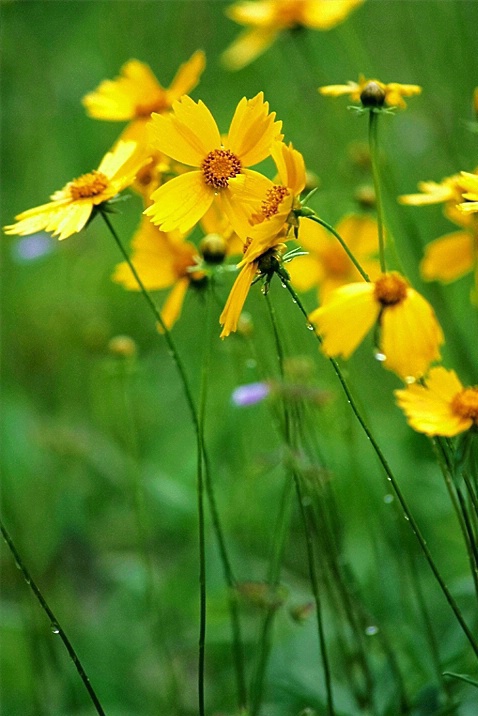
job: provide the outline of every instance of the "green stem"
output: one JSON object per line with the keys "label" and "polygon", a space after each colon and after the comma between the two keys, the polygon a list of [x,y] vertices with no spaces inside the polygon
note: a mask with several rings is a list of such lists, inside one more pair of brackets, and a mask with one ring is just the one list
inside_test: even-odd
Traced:
{"label": "green stem", "polygon": [[[198,460],[197,464],[198,474],[202,479],[204,458],[206,492],[208,497],[216,539],[218,543],[225,579],[231,593],[235,587],[235,582],[230,561],[227,552],[225,541],[213,492],[209,462],[199,423],[199,418],[185,369],[170,331],[165,324],[161,314],[144,285],[135,267],[110,221],[106,212],[100,209],[101,214],[124,259],[127,263],[136,281],[141,292],[155,319],[160,325],[171,356],[176,366],[190,412],[197,442]],[[237,676],[240,707],[244,706],[246,693],[242,651],[242,644],[238,612],[234,599],[230,597],[229,602],[233,646]],[[199,605],[202,612],[203,607]]]}
{"label": "green stem", "polygon": [[97,712],[101,716],[105,716],[105,713],[75,650],[55,615],[49,606],[22,560],[2,520],[0,520],[0,530],[5,541],[11,552],[18,567],[41,607],[49,619],[52,630],[54,634],[58,634],[66,649],[84,685]]}
{"label": "green stem", "polygon": [[315,214],[311,215],[307,214],[305,217],[321,225],[332,234],[339,242],[343,248],[347,255],[354,265],[365,281],[370,282],[370,279],[368,275],[361,266],[346,244],[344,240],[333,227],[316,215]]}
{"label": "green stem", "polygon": [[386,273],[385,246],[383,212],[383,204],[378,163],[379,163],[378,148],[378,121],[379,113],[372,110],[369,113],[369,144],[376,201],[379,249],[379,258],[382,273]]}
{"label": "green stem", "polygon": [[[370,443],[392,487],[403,510],[405,518],[408,522],[433,573],[447,601],[478,659],[478,643],[465,621],[457,604],[447,586],[436,565],[427,543],[421,532],[415,519],[409,508],[396,479],[387,461],[373,435],[366,423],[350,390],[337,361],[330,356],[329,360],[345,394],[348,402],[363,431]],[[308,314],[300,299],[288,280],[281,279],[286,287],[308,323]],[[314,332],[318,342],[323,344],[320,335]]]}
{"label": "green stem", "polygon": [[[316,610],[316,616],[320,651],[322,659],[327,700],[327,708],[329,716],[335,716],[332,686],[331,673],[323,621],[323,609],[320,594],[319,583],[314,546],[313,534],[307,512],[300,476],[296,468],[291,469],[297,496],[306,539],[307,555],[309,573]],[[273,328],[275,342],[281,375],[284,380],[284,354],[275,311],[267,293],[266,300]],[[292,436],[292,423],[291,418],[286,400],[284,400],[284,435],[286,443],[294,458],[295,451]]]}

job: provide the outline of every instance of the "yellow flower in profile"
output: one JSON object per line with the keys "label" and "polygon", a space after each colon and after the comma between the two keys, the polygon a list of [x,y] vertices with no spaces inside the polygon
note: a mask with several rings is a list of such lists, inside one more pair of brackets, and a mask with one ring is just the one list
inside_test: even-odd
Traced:
{"label": "yellow flower in profile", "polygon": [[82,101],[90,117],[97,119],[111,121],[127,121],[131,123],[127,129],[128,138],[136,141],[145,140],[145,127],[153,112],[162,113],[170,110],[174,101],[187,94],[195,87],[205,66],[205,57],[203,51],[196,51],[187,62],[181,65],[169,88],[163,88],[148,65],[135,59],[130,60],[121,68],[119,77],[101,82],[97,89],[85,96]]}
{"label": "yellow flower in profile", "polygon": [[[319,304],[323,302],[330,293],[341,285],[359,281],[361,276],[336,238],[331,235],[324,227],[304,217],[299,224],[298,241],[302,248],[309,253],[305,256],[299,256],[291,263],[289,271],[293,285],[300,291],[307,291],[316,286],[318,292]],[[378,252],[378,231],[376,219],[365,215],[350,215],[343,218],[336,227],[337,232],[343,239],[355,258],[372,280],[380,274],[380,263],[373,257]]]}
{"label": "yellow flower in profile", "polygon": [[238,104],[231,122],[228,135],[222,138],[211,112],[201,100],[197,103],[187,96],[174,103],[172,113],[165,115],[153,114],[152,127],[152,139],[153,147],[175,160],[195,169],[176,177],[158,188],[151,196],[153,203],[144,213],[164,231],[169,232],[177,229],[184,233],[193,227],[206,213],[216,197],[220,200],[225,214],[236,232],[243,237],[248,231],[248,208],[236,199],[229,185],[232,178],[247,179],[249,184],[263,187],[266,180],[262,175],[248,168],[269,156],[273,142],[283,137],[280,132],[282,123],[275,120],[275,113],[269,113],[269,106],[261,92],[252,99],[243,98]]}
{"label": "yellow flower in profile", "polygon": [[320,87],[319,91],[323,96],[336,97],[348,95],[352,102],[361,102],[365,106],[371,106],[367,101],[367,95],[363,96],[363,92],[370,94],[370,99],[374,99],[374,106],[380,106],[384,104],[390,107],[405,108],[406,104],[403,98],[420,94],[422,90],[421,86],[395,83],[390,83],[386,84],[377,79],[367,79],[364,75],[360,75],[358,82],[350,81],[345,85],[333,85]]}
{"label": "yellow flower in profile", "polygon": [[440,358],[439,347],[443,342],[443,334],[430,304],[397,272],[387,272],[372,282],[351,283],[340,287],[327,296],[324,304],[309,315],[309,319],[317,328],[322,340],[323,351],[330,357],[341,356],[348,359],[375,324],[379,327],[378,357],[386,367],[405,379],[418,378],[425,374],[430,363]]}
{"label": "yellow flower in profile", "polygon": [[444,178],[440,183],[430,181],[421,182],[417,185],[421,193],[399,196],[399,202],[405,205],[418,206],[423,206],[441,203],[445,204],[444,214],[452,221],[463,229],[440,237],[427,244],[424,257],[420,265],[421,274],[425,280],[438,280],[444,282],[454,281],[473,270],[476,258],[476,246],[478,239],[478,226],[472,215],[464,213],[461,207],[469,205],[465,198],[469,185],[468,176],[477,181],[478,177],[477,173],[464,176],[463,173]]}
{"label": "yellow flower in profile", "polygon": [[440,366],[431,369],[424,385],[415,383],[395,392],[398,404],[405,414],[409,424],[414,430],[424,433],[429,436],[437,436],[452,437],[468,430],[474,426],[478,425],[478,387],[463,387],[454,370],[447,370]]}
{"label": "yellow flower in profile", "polygon": [[98,168],[69,182],[60,190],[51,195],[51,202],[28,210],[15,217],[17,223],[4,227],[5,234],[27,235],[42,231],[50,232],[62,240],[83,229],[91,217],[94,210],[112,198],[131,184],[145,162],[144,154],[138,151],[136,142],[119,142],[102,160]]}
{"label": "yellow flower in profile", "polygon": [[[275,272],[288,279],[288,275],[283,268],[281,256],[286,247],[283,243],[291,229],[290,216],[298,197],[305,185],[306,174],[303,157],[291,144],[288,146],[281,142],[276,142],[270,151],[276,164],[281,184],[275,184],[267,179],[263,197],[251,219],[250,233],[244,247],[244,256],[238,266],[241,270],[232,287],[219,321],[222,326],[221,339],[226,337],[237,330],[240,315],[252,283],[262,277],[265,281],[266,291]],[[249,192],[247,179],[242,186],[242,192]],[[251,189],[251,197],[255,196],[255,184]]]}
{"label": "yellow flower in profile", "polygon": [[[172,287],[167,299],[161,310],[161,317],[169,330],[180,316],[185,296],[189,287],[202,285],[205,279],[205,274],[196,268],[199,260],[197,249],[192,243],[183,240],[182,236],[177,232],[166,234],[156,227],[144,216],[140,225],[132,240],[132,255],[131,260],[139,276],[147,290],[160,290]],[[139,291],[140,288],[127,262],[122,262],[116,266],[112,279],[129,290]]]}
{"label": "yellow flower in profile", "polygon": [[464,188],[463,197],[465,201],[459,204],[459,208],[465,215],[473,214],[478,212],[478,175],[475,173],[461,172],[462,180],[462,184]]}
{"label": "yellow flower in profile", "polygon": [[323,31],[331,29],[344,20],[353,9],[364,2],[364,0],[257,0],[253,1],[248,0],[231,5],[225,12],[231,19],[247,28],[223,54],[223,62],[230,70],[238,70],[250,63],[266,50],[277,38],[281,32],[303,27]]}

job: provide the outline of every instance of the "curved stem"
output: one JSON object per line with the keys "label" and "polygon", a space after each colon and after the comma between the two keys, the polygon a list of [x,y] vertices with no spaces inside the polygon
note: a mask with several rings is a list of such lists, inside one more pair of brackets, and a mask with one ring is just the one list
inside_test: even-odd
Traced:
{"label": "curved stem", "polygon": [[[338,362],[333,358],[328,358],[345,394],[349,404],[362,429],[370,443],[383,469],[388,480],[391,484],[406,518],[435,577],[448,603],[468,640],[477,658],[478,658],[478,643],[468,626],[457,604],[447,586],[436,565],[427,543],[421,532],[415,519],[409,508],[396,479],[381,449],[367,425],[342,373]],[[282,279],[283,283],[286,287],[308,323],[308,314],[300,299],[288,280]],[[321,336],[314,332],[318,342],[322,344]]]}
{"label": "curved stem", "polygon": [[229,589],[229,605],[235,662],[238,686],[239,702],[239,707],[244,707],[246,700],[246,692],[243,659],[241,631],[237,604],[232,595],[236,584],[227,551],[224,536],[214,495],[210,472],[210,467],[201,429],[198,413],[185,369],[170,331],[165,324],[161,314],[143,283],[136,269],[109,219],[107,213],[100,209],[101,214],[124,259],[127,263],[137,283],[139,288],[155,319],[160,325],[170,353],[178,371],[186,400],[190,413],[197,441],[198,460],[197,469],[202,481],[204,459],[204,481],[212,518],[213,527],[219,548],[225,579]]}
{"label": "curved stem", "polygon": [[339,242],[343,248],[347,255],[354,265],[365,281],[370,282],[370,279],[368,275],[361,266],[360,264],[347,246],[344,240],[332,226],[323,220],[315,214],[311,215],[307,214],[305,218],[307,218],[321,225],[332,234]]}
{"label": "curved stem", "polygon": [[75,650],[55,615],[49,606],[22,560],[2,520],[0,520],[0,530],[4,539],[12,554],[18,567],[41,607],[48,617],[54,634],[58,634],[61,640],[66,648],[98,714],[102,716],[106,715]]}
{"label": "curved stem", "polygon": [[384,274],[386,271],[385,248],[383,212],[383,206],[379,170],[378,164],[379,160],[378,153],[378,120],[379,112],[369,111],[369,143],[373,177],[376,200],[377,220],[378,228],[379,250],[379,255],[381,270]]}
{"label": "curved stem", "polygon": [[[307,551],[307,557],[309,573],[316,611],[319,645],[323,667],[327,701],[327,709],[329,716],[335,716],[331,674],[323,620],[323,612],[316,561],[312,527],[308,515],[300,477],[297,469],[292,467],[291,471],[295,487],[305,534]],[[282,380],[284,376],[283,366],[284,362],[284,354],[275,312],[268,294],[266,294],[266,301],[271,319]],[[286,443],[293,455],[295,451],[292,436],[292,421],[286,400],[284,400],[284,435]]]}

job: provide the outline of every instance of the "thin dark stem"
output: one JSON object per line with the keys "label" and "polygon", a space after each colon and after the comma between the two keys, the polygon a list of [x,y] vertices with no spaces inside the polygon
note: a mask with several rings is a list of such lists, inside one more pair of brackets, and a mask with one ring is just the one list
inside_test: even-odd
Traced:
{"label": "thin dark stem", "polygon": [[[362,415],[337,362],[334,358],[328,358],[345,394],[348,402],[353,412],[372,447],[383,469],[388,480],[392,486],[406,518],[435,577],[447,601],[469,642],[478,659],[478,643],[469,628],[457,604],[449,590],[436,565],[427,543],[421,532],[415,519],[409,508],[396,479],[386,459]],[[288,281],[283,279],[283,282],[308,323],[308,314],[300,299]],[[321,336],[314,332],[318,342],[322,344]]]}
{"label": "thin dark stem", "polygon": [[361,266],[346,244],[344,240],[336,230],[330,225],[322,219],[315,214],[311,215],[307,214],[305,217],[321,225],[335,237],[339,242],[343,248],[349,258],[365,281],[370,282],[370,279],[368,275]]}
{"label": "thin dark stem", "polygon": [[383,204],[378,163],[379,162],[378,149],[378,124],[379,112],[369,111],[369,143],[375,194],[376,198],[377,222],[378,227],[379,253],[380,264],[382,273],[386,271],[385,248],[383,210]]}
{"label": "thin dark stem", "polygon": [[186,372],[173,338],[152,298],[143,283],[136,269],[110,221],[106,212],[99,210],[122,255],[129,267],[145,300],[149,307],[155,319],[160,325],[170,353],[178,371],[195,432],[197,441],[198,461],[198,471],[203,477],[212,518],[213,527],[218,545],[225,579],[229,589],[229,596],[228,600],[230,613],[234,657],[238,687],[239,708],[246,704],[246,692],[241,631],[238,608],[234,593],[236,584],[228,554],[214,494],[209,461],[200,426],[199,417]]}
{"label": "thin dark stem", "polygon": [[[297,470],[293,468],[291,470],[298,500],[306,539],[307,557],[309,573],[316,610],[316,616],[320,651],[322,659],[327,700],[327,708],[329,716],[335,716],[331,674],[323,621],[323,611],[314,547],[313,531],[308,516],[300,476]],[[283,379],[284,353],[278,325],[274,308],[267,293],[266,298],[272,325],[281,374]],[[284,435],[287,446],[292,452],[292,460],[295,451],[293,443],[292,430],[292,423],[289,409],[286,401],[284,400]]]}
{"label": "thin dark stem", "polygon": [[105,716],[105,713],[85,671],[75,650],[55,615],[49,606],[25,565],[16,548],[12,539],[2,521],[0,519],[0,530],[4,539],[12,554],[18,567],[41,607],[48,617],[53,633],[58,635],[63,643],[84,685],[97,712],[101,716]]}

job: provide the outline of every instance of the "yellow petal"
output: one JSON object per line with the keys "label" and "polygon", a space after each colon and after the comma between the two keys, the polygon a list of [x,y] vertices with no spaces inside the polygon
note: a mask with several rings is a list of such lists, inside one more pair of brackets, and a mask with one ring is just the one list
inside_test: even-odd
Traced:
{"label": "yellow petal", "polygon": [[398,198],[398,201],[402,204],[419,206],[445,202],[451,200],[454,195],[454,189],[448,184],[442,184],[430,181],[425,182],[419,182],[418,187],[422,193],[418,194],[403,195]]}
{"label": "yellow petal", "polygon": [[258,172],[246,168],[242,174],[230,180],[227,189],[221,192],[218,198],[225,214],[234,230],[243,240],[254,235],[254,228],[251,222],[252,215],[258,212],[267,192],[273,185],[271,181]]}
{"label": "yellow petal", "polygon": [[167,92],[168,102],[169,106],[183,95],[189,94],[194,87],[198,84],[199,78],[205,67],[206,59],[203,51],[199,50],[193,54],[189,60],[180,66]]}
{"label": "yellow petal", "polygon": [[224,142],[225,147],[239,157],[243,166],[248,167],[258,163],[270,155],[272,142],[282,139],[281,129],[282,121],[275,121],[275,112],[269,113],[269,103],[264,101],[264,95],[261,91],[252,99],[242,98],[237,107],[232,120],[228,135]]}
{"label": "yellow petal", "polygon": [[299,195],[304,189],[306,177],[305,174],[305,165],[303,157],[301,153],[294,149],[291,143],[287,146],[282,142],[276,142],[272,145],[271,154],[277,167],[279,175],[282,185],[288,187],[295,196]]}
{"label": "yellow petal", "polygon": [[235,3],[226,9],[226,14],[236,22],[240,24],[261,27],[266,27],[272,24],[276,21],[279,4],[274,0],[257,0],[253,2],[248,1]]}
{"label": "yellow petal", "polygon": [[395,391],[397,402],[406,415],[408,423],[413,429],[431,436],[437,435],[452,437],[470,428],[473,421],[455,414],[452,408],[453,398],[464,388],[453,370],[449,371],[442,367],[437,367],[430,370],[425,386],[415,383],[404,389]]}
{"label": "yellow petal", "polygon": [[[161,316],[167,329],[171,329],[174,324],[180,316],[184,300],[189,284],[189,278],[183,278],[177,282],[171,291],[161,311]],[[161,333],[161,327],[159,324],[158,329]]]}
{"label": "yellow petal", "polygon": [[236,331],[239,318],[252,282],[257,274],[257,268],[255,264],[251,263],[244,266],[234,282],[225,305],[224,309],[221,314],[219,321],[223,328],[220,337],[225,338],[232,332]]}
{"label": "yellow petal", "polygon": [[359,90],[359,85],[355,82],[349,81],[347,85],[335,85],[323,86],[319,88],[319,93],[324,96],[337,97],[345,95],[355,93]]}
{"label": "yellow petal", "polygon": [[73,234],[79,232],[83,229],[91,215],[93,209],[93,205],[91,201],[81,201],[72,203],[61,211],[51,216],[45,230],[50,232],[60,240],[66,239]]}
{"label": "yellow petal", "polygon": [[324,274],[322,266],[319,260],[311,255],[295,257],[291,262],[287,264],[287,270],[290,276],[293,285],[300,291],[304,292],[321,283]]}
{"label": "yellow petal", "polygon": [[71,203],[71,199],[63,199],[52,202],[32,208],[21,213],[15,217],[16,223],[2,228],[5,233],[11,235],[29,235],[44,230],[52,220],[65,210],[66,207]]}
{"label": "yellow petal", "polygon": [[152,205],[145,210],[144,214],[150,217],[152,222],[167,232],[177,230],[185,233],[195,225],[204,215],[214,200],[214,192],[203,181],[202,172],[196,171],[191,171],[177,177],[165,183],[151,194]]}
{"label": "yellow petal", "polygon": [[345,19],[353,9],[364,2],[364,0],[324,0],[309,0],[303,5],[302,18],[302,22],[304,26],[314,29],[323,30],[328,30],[334,27]]}
{"label": "yellow petal", "polygon": [[439,280],[445,282],[456,280],[473,269],[474,261],[473,240],[471,234],[467,232],[454,232],[430,242],[425,248],[425,255],[420,265],[421,275],[427,280]]}
{"label": "yellow petal", "polygon": [[352,253],[359,262],[362,256],[366,256],[378,253],[378,228],[376,220],[370,216],[362,215],[350,215],[343,218],[337,225],[336,230],[343,239]]}
{"label": "yellow petal", "polygon": [[351,284],[340,287],[329,296],[323,306],[315,310],[309,315],[309,319],[317,328],[322,338],[322,350],[329,356],[342,356],[347,359],[354,351],[374,324],[378,316],[380,307],[374,297],[374,284],[364,282]]}
{"label": "yellow petal", "polygon": [[381,318],[380,349],[386,357],[383,365],[405,379],[409,377],[418,378],[425,374],[431,362],[440,358],[439,346],[444,342],[443,334],[432,308],[428,301],[413,289],[408,288],[406,297],[402,302],[384,308]]}
{"label": "yellow petal", "polygon": [[[132,240],[132,253],[131,260],[145,287],[149,290],[155,290],[167,288],[173,284],[183,272],[177,270],[185,261],[193,264],[194,247],[190,243],[179,243],[176,238],[159,230],[147,217],[143,217],[141,223]],[[128,290],[141,290],[127,262],[122,262],[116,266],[112,280],[123,285]]]}
{"label": "yellow petal", "polygon": [[248,29],[241,33],[236,39],[224,52],[221,58],[223,63],[226,68],[232,71],[236,71],[241,69],[252,62],[272,45],[278,35],[278,31],[274,28],[260,28],[256,29]]}
{"label": "yellow petal", "polygon": [[164,91],[148,65],[134,59],[127,62],[120,71],[120,76],[113,80],[106,80],[101,83],[96,90],[86,95],[82,101],[87,110],[88,115],[97,119],[119,121],[134,119],[137,115],[137,107],[149,104]]}
{"label": "yellow petal", "polygon": [[201,100],[197,103],[186,95],[173,104],[173,112],[166,115],[153,113],[150,127],[152,146],[170,157],[188,166],[199,167],[209,152],[221,146],[221,137],[215,121],[209,110]]}

